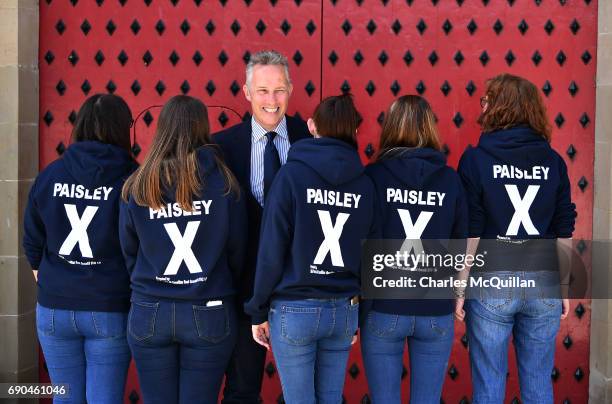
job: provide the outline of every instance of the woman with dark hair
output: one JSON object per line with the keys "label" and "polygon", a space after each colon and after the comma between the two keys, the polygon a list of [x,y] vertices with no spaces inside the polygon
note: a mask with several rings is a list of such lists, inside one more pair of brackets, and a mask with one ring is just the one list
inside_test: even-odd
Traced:
{"label": "woman with dark hair", "polygon": [[349,351],[357,329],[360,286],[360,240],[377,237],[373,184],[365,175],[356,147],[358,114],[349,95],[325,98],[318,106],[307,125],[315,138],[298,141],[290,149],[287,162],[277,174],[265,203],[253,298],[245,305],[246,312],[252,316],[254,340],[268,349],[272,346],[281,381],[284,398],[287,403],[340,403]]}
{"label": "woman with dark hair", "polygon": [[125,202],[121,206],[119,229],[122,249],[131,278],[132,302],[128,322],[128,342],[133,354],[145,403],[216,403],[223,377],[236,337],[236,310],[234,299],[245,250],[246,211],[236,181],[211,144],[207,110],[202,101],[183,95],[171,98],[162,109],[153,143],[142,165],[125,183],[122,195]]}
{"label": "woman with dark hair", "polygon": [[73,141],[61,158],[52,163],[38,175],[30,192],[24,220],[24,249],[38,282],[37,331],[52,383],[64,383],[70,386],[69,398],[55,402],[84,403],[106,403],[122,401],[130,354],[126,339],[127,312],[129,308],[129,280],[123,259],[117,253],[120,249],[118,232],[119,198],[124,181],[137,167],[130,153],[130,129],[132,118],[128,105],[119,96],[98,94],[87,99],[79,111],[72,134]]}
{"label": "woman with dark hair", "polygon": [[[505,392],[509,341],[512,335],[518,366],[522,403],[553,403],[553,393],[550,375],[553,367],[556,337],[560,324],[569,311],[569,300],[547,293],[551,289],[559,289],[559,274],[554,272],[557,262],[556,244],[567,245],[574,229],[576,210],[572,201],[566,164],[561,156],[550,147],[551,129],[543,101],[536,86],[526,79],[508,74],[502,74],[488,81],[485,95],[481,100],[482,112],[478,120],[483,132],[476,147],[468,148],[462,156],[458,170],[467,192],[469,209],[469,235],[468,252],[487,250],[487,256],[484,277],[496,277],[502,280],[512,277],[536,282],[534,290],[507,287],[497,291],[490,288],[480,288],[477,296],[467,301],[465,315],[462,298],[457,300],[456,315],[459,319],[466,317],[472,375],[474,403],[503,403]],[[540,243],[536,239],[550,239],[551,243]]]}
{"label": "woman with dark hair", "polygon": [[[467,234],[467,205],[460,179],[454,170],[446,165],[446,157],[442,152],[433,112],[426,100],[418,95],[406,95],[399,98],[391,105],[383,123],[378,156],[365,170],[375,184],[382,223],[382,239],[436,239],[443,243],[450,239],[464,239]],[[410,359],[410,403],[439,403],[447,364],[452,345],[454,332],[453,315],[453,300],[415,299],[379,299],[368,302],[361,328],[361,346],[372,403],[391,404],[401,402],[401,383],[404,349],[407,343]]]}

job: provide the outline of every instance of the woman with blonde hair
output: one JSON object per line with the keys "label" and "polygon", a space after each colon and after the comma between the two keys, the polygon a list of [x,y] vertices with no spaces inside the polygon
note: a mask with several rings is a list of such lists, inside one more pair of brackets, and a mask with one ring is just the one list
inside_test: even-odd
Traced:
{"label": "woman with blonde hair", "polygon": [[[382,223],[382,239],[433,239],[444,240],[465,238],[467,229],[467,209],[461,182],[455,171],[446,165],[446,159],[441,149],[433,111],[425,99],[416,95],[406,95],[399,98],[391,105],[383,124],[378,155],[375,162],[367,167],[366,172],[375,184]],[[368,383],[373,403],[389,404],[400,403],[401,395],[400,389],[404,349],[407,343],[410,359],[410,403],[439,403],[446,368],[451,349],[454,333],[452,299],[431,300],[421,299],[377,299],[369,302],[361,323],[361,344]]]}

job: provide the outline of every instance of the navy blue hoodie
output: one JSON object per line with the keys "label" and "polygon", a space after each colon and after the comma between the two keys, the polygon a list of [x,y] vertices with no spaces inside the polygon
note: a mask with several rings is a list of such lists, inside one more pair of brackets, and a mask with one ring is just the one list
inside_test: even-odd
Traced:
{"label": "navy blue hoodie", "polygon": [[273,298],[299,299],[314,298],[344,298],[360,294],[360,275],[361,243],[363,239],[379,237],[375,206],[374,187],[370,179],[366,176],[357,151],[345,142],[330,138],[303,139],[290,148],[287,162],[277,174],[265,203],[255,279],[255,287],[252,299],[245,304],[245,311],[252,316],[252,324],[259,324],[266,321],[270,302]]}
{"label": "navy blue hoodie", "polygon": [[572,236],[576,215],[575,205],[571,201],[570,186],[566,164],[562,158],[549,144],[544,138],[526,126],[519,126],[511,129],[496,131],[482,135],[476,148],[469,147],[464,153],[460,161],[458,169],[467,194],[469,209],[469,237],[479,237],[485,239],[507,239],[568,238]]}
{"label": "navy blue hoodie", "polygon": [[115,146],[94,141],[82,141],[71,145],[61,158],[52,163],[38,175],[30,192],[24,219],[24,249],[31,266],[38,271],[38,302],[44,307],[70,310],[99,311],[127,311],[129,307],[129,280],[120,251],[118,232],[119,200],[124,181],[137,166],[127,151]]}
{"label": "navy blue hoodie", "polygon": [[246,245],[246,212],[243,197],[225,193],[226,183],[216,163],[215,152],[209,146],[198,149],[199,170],[203,187],[200,195],[193,195],[193,208],[191,212],[183,211],[176,202],[174,189],[164,192],[165,207],[159,210],[137,205],[132,197],[121,205],[119,229],[122,249],[131,278],[132,296],[138,299],[157,299],[190,301],[196,303],[208,300],[214,300],[234,295],[243,263]]}
{"label": "navy blue hoodie", "polygon": [[[467,235],[468,217],[467,204],[460,178],[454,170],[446,165],[446,159],[443,153],[430,148],[398,148],[388,153],[387,157],[367,167],[366,172],[374,182],[381,211],[383,238],[388,239],[464,239]],[[373,309],[386,313],[406,315],[441,315],[451,313],[453,309],[452,300],[381,300],[373,301]],[[411,234],[406,234],[405,225]]]}

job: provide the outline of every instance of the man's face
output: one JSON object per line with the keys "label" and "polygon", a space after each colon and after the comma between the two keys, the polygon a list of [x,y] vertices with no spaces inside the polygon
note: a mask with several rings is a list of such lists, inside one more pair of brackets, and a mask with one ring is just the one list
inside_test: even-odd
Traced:
{"label": "man's face", "polygon": [[282,119],[287,109],[288,103],[292,90],[291,84],[289,84],[282,66],[274,65],[255,65],[253,69],[251,82],[249,87],[245,84],[243,88],[247,100],[250,101],[253,115],[257,122],[265,129],[269,131],[275,129],[278,124]]}

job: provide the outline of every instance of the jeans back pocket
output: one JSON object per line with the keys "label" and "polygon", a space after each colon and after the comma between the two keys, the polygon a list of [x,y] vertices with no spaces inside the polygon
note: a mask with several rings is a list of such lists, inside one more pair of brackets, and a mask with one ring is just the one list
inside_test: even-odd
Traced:
{"label": "jeans back pocket", "polygon": [[229,318],[226,304],[208,307],[204,306],[193,305],[193,312],[196,329],[199,338],[212,343],[217,343],[223,340],[229,336],[230,330]]}
{"label": "jeans back pocket", "polygon": [[159,302],[155,303],[143,302],[132,302],[128,320],[128,329],[131,336],[136,340],[141,341],[149,338],[154,335],[156,318]]}
{"label": "jeans back pocket", "polygon": [[37,304],[36,309],[36,320],[37,330],[40,334],[49,336],[54,334],[54,320],[55,310]]}
{"label": "jeans back pocket", "polygon": [[96,335],[103,338],[121,338],[126,336],[127,322],[127,314],[119,312],[95,312],[91,312],[92,320]]}
{"label": "jeans back pocket", "polygon": [[321,313],[321,307],[304,307],[281,305],[281,337],[289,343],[295,345],[305,345],[313,341],[317,335]]}

